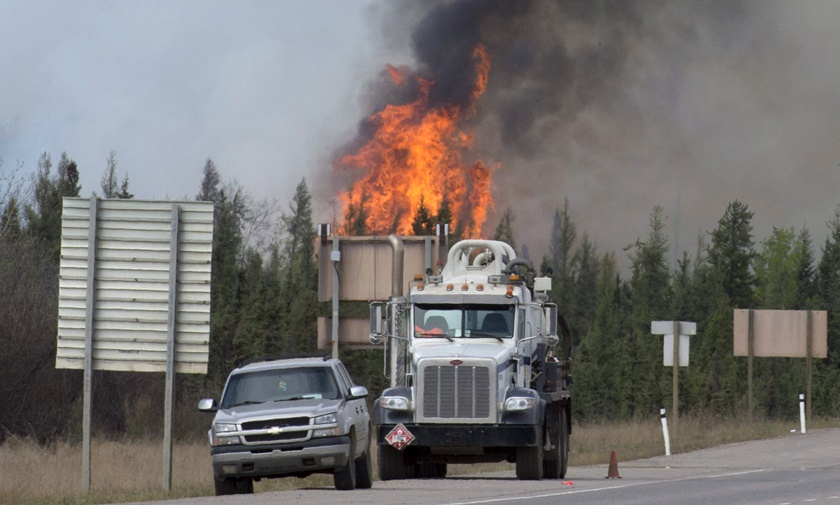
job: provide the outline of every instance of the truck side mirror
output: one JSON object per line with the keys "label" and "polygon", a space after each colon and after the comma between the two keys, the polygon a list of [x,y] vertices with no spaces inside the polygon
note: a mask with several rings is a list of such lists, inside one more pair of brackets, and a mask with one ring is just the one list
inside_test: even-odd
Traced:
{"label": "truck side mirror", "polygon": [[553,304],[546,304],[543,310],[544,311],[543,320],[543,334],[547,336],[557,336],[558,326],[557,327],[558,315],[557,305]]}
{"label": "truck side mirror", "polygon": [[369,339],[372,344],[377,345],[381,343],[384,336],[383,323],[383,302],[372,302],[370,305],[370,320],[371,326]]}

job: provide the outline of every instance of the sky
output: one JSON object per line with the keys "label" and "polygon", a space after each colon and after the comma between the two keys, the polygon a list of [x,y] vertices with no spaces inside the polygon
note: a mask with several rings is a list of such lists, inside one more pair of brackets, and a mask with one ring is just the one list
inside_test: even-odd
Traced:
{"label": "sky", "polygon": [[468,157],[492,166],[493,208],[483,231],[490,235],[505,208],[514,211],[516,240],[536,259],[547,251],[552,214],[567,201],[580,238],[585,232],[602,252],[615,252],[621,264],[627,260],[626,246],[646,237],[653,207],[663,207],[666,233],[676,250],[694,253],[699,239],[716,227],[728,204],[738,199],[752,210],[755,241],[765,240],[774,228],[809,229],[818,251],[840,199],[840,5],[835,0],[670,2],[442,0],[429,2],[358,0],[123,2],[0,1],[0,154],[3,183],[30,177],[44,151],[56,162],[63,151],[80,165],[82,197],[99,190],[109,151],[116,151],[118,179],[128,174],[131,192],[141,199],[191,199],[197,194],[205,161],[212,158],[225,182],[234,178],[255,199],[275,199],[288,209],[296,184],[305,177],[312,195],[316,222],[333,220],[335,195],[348,181],[334,172],[334,158],[364,137],[363,121],[389,98],[378,80],[386,65],[405,66],[436,81],[435,99],[457,102],[464,82],[470,82],[469,53],[477,43],[486,46],[492,62],[486,90],[466,128],[476,135]]}

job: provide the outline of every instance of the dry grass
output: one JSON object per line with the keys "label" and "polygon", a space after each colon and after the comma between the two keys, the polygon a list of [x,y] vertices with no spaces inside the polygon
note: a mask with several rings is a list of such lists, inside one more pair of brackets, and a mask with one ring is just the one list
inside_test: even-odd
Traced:
{"label": "dry grass", "polygon": [[[134,441],[94,441],[92,449],[91,495],[82,495],[81,448],[79,444],[59,443],[46,447],[22,439],[9,439],[0,448],[0,504],[55,505],[82,505],[207,495],[213,494],[209,452],[205,441],[177,443],[173,451],[173,490],[167,494],[162,491],[162,442],[158,440]],[[608,464],[611,451],[616,451],[624,461],[664,454],[664,445],[660,423],[657,419],[615,423],[596,423],[574,426],[571,440],[570,465]],[[679,453],[728,443],[780,436],[800,427],[794,422],[745,422],[741,420],[718,420],[689,417],[680,419],[678,426],[670,425],[672,453]],[[305,479],[292,478],[265,480],[255,484],[255,492],[332,485],[330,475],[316,475]],[[451,465],[449,475],[455,475],[491,470],[512,469],[513,465],[503,463],[494,465]],[[808,429],[840,426],[840,420],[813,420]]]}

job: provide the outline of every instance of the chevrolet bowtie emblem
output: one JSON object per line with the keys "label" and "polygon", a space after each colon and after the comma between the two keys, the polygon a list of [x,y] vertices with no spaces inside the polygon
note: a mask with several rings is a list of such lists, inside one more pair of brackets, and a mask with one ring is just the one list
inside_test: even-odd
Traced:
{"label": "chevrolet bowtie emblem", "polygon": [[271,435],[275,435],[280,434],[283,430],[283,428],[277,426],[273,426],[267,430],[267,433]]}

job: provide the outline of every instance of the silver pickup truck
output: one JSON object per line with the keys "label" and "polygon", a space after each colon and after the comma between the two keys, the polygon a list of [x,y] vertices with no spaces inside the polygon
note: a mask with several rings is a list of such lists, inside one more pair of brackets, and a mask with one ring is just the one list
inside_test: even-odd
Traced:
{"label": "silver pickup truck", "polygon": [[293,476],[304,477],[314,473],[332,473],[336,489],[370,488],[372,484],[370,445],[371,422],[365,400],[368,392],[365,387],[354,384],[343,364],[337,358],[320,357],[262,358],[248,362],[233,370],[227,380],[220,403],[212,399],[200,400],[199,411],[216,413],[209,434],[216,495],[253,493],[253,482],[265,478]]}

